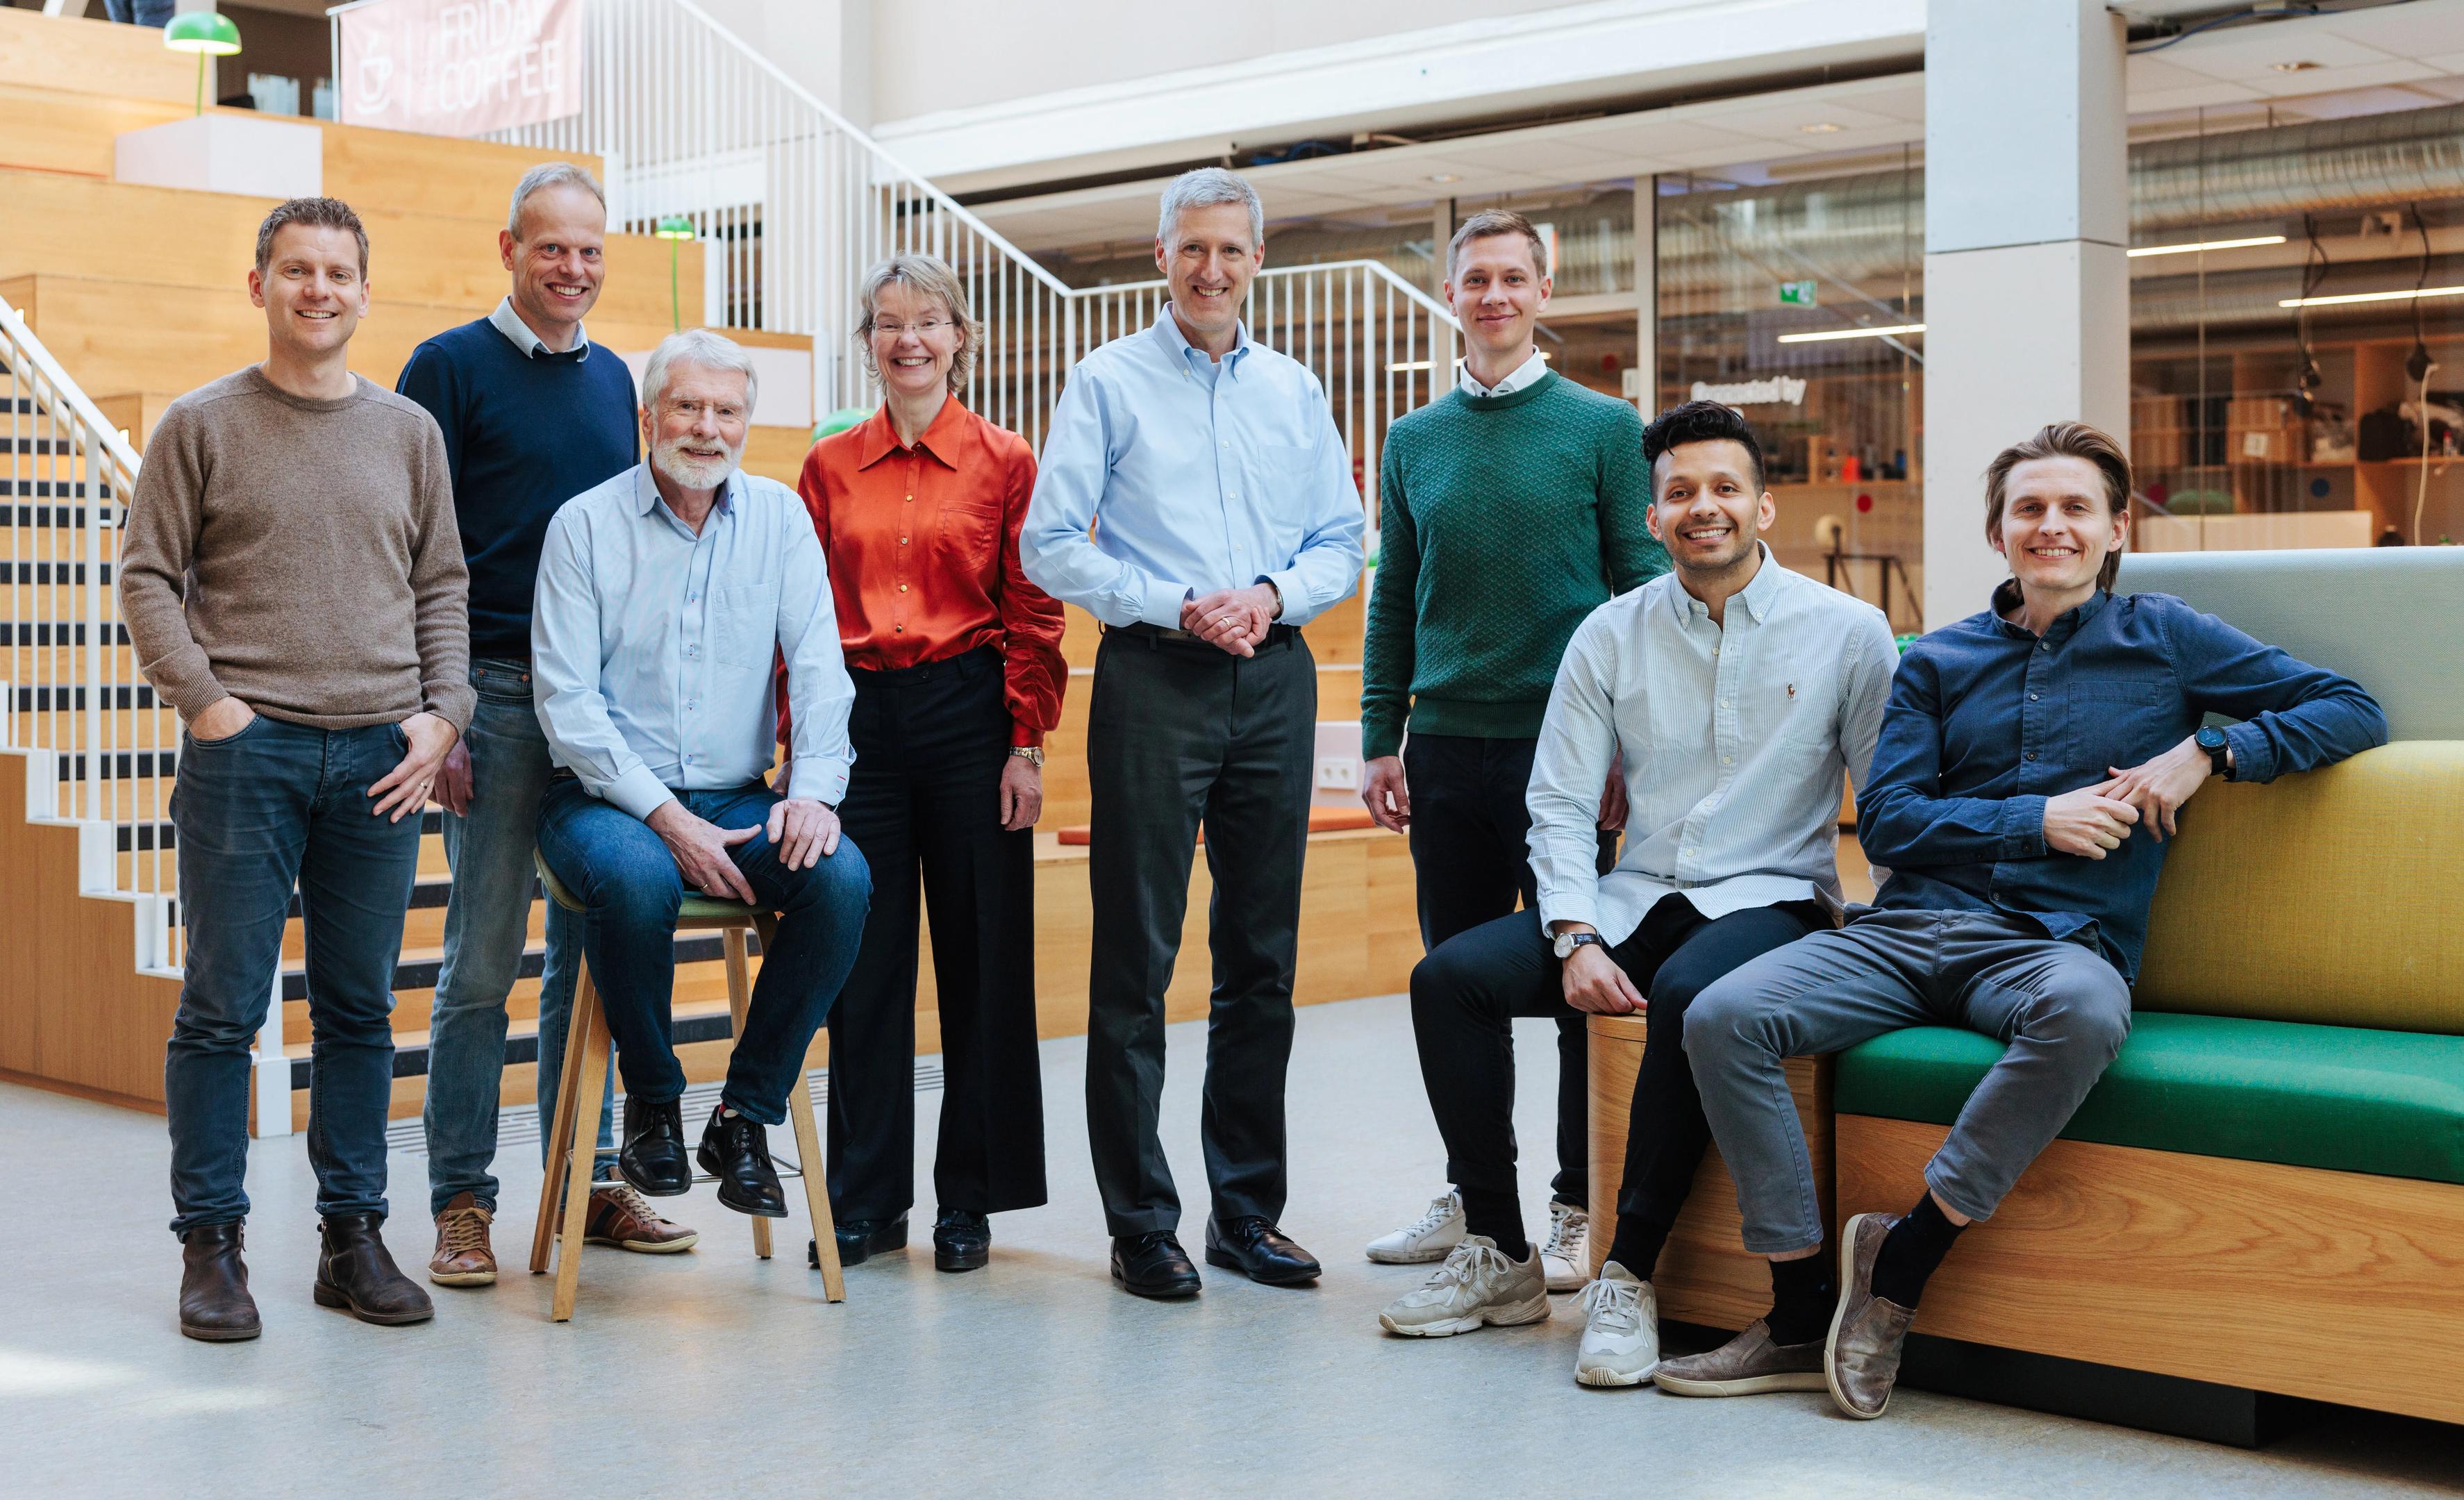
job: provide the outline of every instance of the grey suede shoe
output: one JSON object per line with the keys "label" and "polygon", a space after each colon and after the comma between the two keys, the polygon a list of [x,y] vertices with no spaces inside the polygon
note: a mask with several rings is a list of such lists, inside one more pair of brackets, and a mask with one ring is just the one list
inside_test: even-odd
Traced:
{"label": "grey suede shoe", "polygon": [[1779,1391],[1815,1391],[1827,1388],[1822,1370],[1824,1345],[1814,1340],[1785,1347],[1772,1343],[1766,1321],[1758,1319],[1725,1345],[1705,1353],[1661,1362],[1653,1378],[1658,1386],[1676,1395],[1703,1397],[1731,1397]]}
{"label": "grey suede shoe", "polygon": [[1896,1216],[1867,1212],[1851,1218],[1841,1235],[1841,1294],[1825,1348],[1823,1371],[1828,1389],[1841,1411],[1854,1419],[1868,1420],[1881,1417],[1889,1404],[1913,1311],[1872,1293],[1872,1271],[1883,1242],[1898,1221]]}

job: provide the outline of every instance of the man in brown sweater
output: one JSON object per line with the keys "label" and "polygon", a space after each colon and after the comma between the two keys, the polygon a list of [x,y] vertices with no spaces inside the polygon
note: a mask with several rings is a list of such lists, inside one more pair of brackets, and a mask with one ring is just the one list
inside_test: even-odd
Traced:
{"label": "man in brown sweater", "polygon": [[432,1315],[428,1294],[397,1269],[383,1242],[393,979],[430,783],[474,708],[467,674],[466,578],[442,437],[424,408],[349,373],[345,346],[367,307],[367,240],[358,217],[335,199],[287,201],[262,223],[249,290],[270,323],[267,360],[180,397],[157,426],[127,512],[121,560],[121,604],[142,672],[187,729],[171,803],[187,968],[165,1070],[176,1232],[184,1241],[181,1331],[208,1341],[254,1338],[260,1327],[241,1256],[251,1045],[267,1018],[293,889],[298,888],[313,1032],[310,1146],[322,1224],[315,1300],[379,1324],[415,1323]]}

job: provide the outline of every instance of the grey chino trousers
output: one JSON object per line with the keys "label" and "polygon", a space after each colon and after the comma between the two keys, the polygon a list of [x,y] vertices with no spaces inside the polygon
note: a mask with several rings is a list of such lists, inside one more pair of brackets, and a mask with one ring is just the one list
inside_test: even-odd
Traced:
{"label": "grey chino trousers", "polygon": [[1811,1162],[1783,1067],[1787,1057],[1837,1052],[1889,1031],[1922,1026],[1959,1026],[2003,1041],[2008,1050],[1973,1091],[1924,1176],[1944,1203],[1972,1220],[1989,1219],[2026,1166],[2056,1137],[2116,1055],[2131,1028],[2130,986],[2100,952],[2078,941],[2054,939],[2026,918],[1989,913],[1893,910],[1865,913],[1840,929],[1816,933],[1735,969],[1698,995],[1685,1018],[1683,1041],[1713,1133],[1737,1187],[1747,1250],[1761,1255],[1818,1246],[1825,1237]]}

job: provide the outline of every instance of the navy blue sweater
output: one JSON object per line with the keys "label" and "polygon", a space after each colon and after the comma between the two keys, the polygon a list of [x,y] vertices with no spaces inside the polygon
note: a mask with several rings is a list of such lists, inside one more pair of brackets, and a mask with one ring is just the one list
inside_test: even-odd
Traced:
{"label": "navy blue sweater", "polygon": [[430,411],[444,434],[461,540],[468,563],[471,656],[525,660],[530,654],[533,596],[545,529],[558,507],[637,463],[636,394],[630,371],[615,352],[591,343],[584,354],[527,356],[484,318],[437,335],[419,345],[403,370],[396,389]]}

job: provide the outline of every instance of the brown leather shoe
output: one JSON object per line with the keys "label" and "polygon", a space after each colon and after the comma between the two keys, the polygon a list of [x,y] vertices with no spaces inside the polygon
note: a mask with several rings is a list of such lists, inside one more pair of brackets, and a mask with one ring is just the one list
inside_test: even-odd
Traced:
{"label": "brown leather shoe", "polygon": [[345,1309],[362,1320],[385,1326],[423,1322],[433,1316],[433,1306],[427,1293],[401,1272],[381,1237],[381,1217],[373,1212],[330,1216],[321,1221],[318,1275],[312,1292],[319,1306]]}
{"label": "brown leather shoe", "polygon": [[638,1253],[662,1254],[690,1250],[697,1242],[697,1232],[658,1216],[642,1195],[628,1183],[596,1184],[591,1192],[585,1223],[585,1243],[611,1246]]}
{"label": "brown leather shoe", "polygon": [[241,1341],[258,1337],[262,1331],[258,1312],[247,1286],[248,1273],[242,1258],[243,1225],[237,1222],[193,1227],[183,1238],[184,1271],[179,1306],[180,1328],[185,1336],[206,1341]]}
{"label": "brown leather shoe", "polygon": [[1726,1344],[1708,1352],[1661,1361],[1652,1379],[1663,1389],[1683,1396],[1727,1397],[1780,1391],[1817,1391],[1827,1386],[1823,1373],[1824,1344],[1817,1340],[1781,1347],[1771,1341],[1766,1321],[1758,1319]]}
{"label": "brown leather shoe", "polygon": [[489,1237],[493,1212],[477,1202],[473,1194],[466,1190],[456,1195],[436,1217],[437,1246],[428,1265],[428,1279],[441,1286],[467,1287],[493,1285],[497,1279],[497,1265]]}
{"label": "brown leather shoe", "polygon": [[1852,1217],[1843,1229],[1840,1248],[1842,1291],[1825,1347],[1824,1371],[1827,1385],[1839,1410],[1851,1417],[1868,1421],[1882,1416],[1890,1401],[1913,1311],[1872,1293],[1872,1274],[1881,1247],[1898,1219],[1890,1214],[1865,1213]]}

